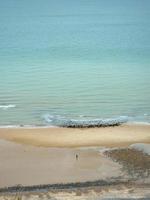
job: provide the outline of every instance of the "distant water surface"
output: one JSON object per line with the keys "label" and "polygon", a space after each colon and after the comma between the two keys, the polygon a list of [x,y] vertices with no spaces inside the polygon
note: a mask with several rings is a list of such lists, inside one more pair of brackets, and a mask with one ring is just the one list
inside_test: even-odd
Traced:
{"label": "distant water surface", "polygon": [[71,0],[44,0],[31,0],[21,1],[15,0],[11,1],[7,0],[4,1],[0,0],[0,125],[61,125],[65,122],[70,123],[70,120],[82,120],[87,122],[91,120],[104,120],[104,124],[108,120],[125,120],[141,122],[150,122],[150,0],[129,0],[123,1],[115,0],[111,1],[107,0],[94,0],[92,1],[80,0],[75,1]]}

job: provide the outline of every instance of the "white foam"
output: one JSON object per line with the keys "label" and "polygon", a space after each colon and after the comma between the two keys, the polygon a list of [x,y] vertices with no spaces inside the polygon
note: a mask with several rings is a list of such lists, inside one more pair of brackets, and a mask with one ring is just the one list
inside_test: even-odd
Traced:
{"label": "white foam", "polygon": [[6,110],[10,108],[15,108],[16,106],[17,105],[9,104],[7,105],[0,105],[0,107],[1,109]]}
{"label": "white foam", "polygon": [[1,128],[3,129],[7,128],[5,129],[10,128],[11,130],[11,128],[15,129],[14,128],[18,129],[16,128],[27,129],[34,129],[41,128],[39,129],[43,128],[41,129],[46,128],[57,128],[57,126],[49,125],[40,126],[32,125],[0,125],[0,130]]}
{"label": "white foam", "polygon": [[0,125],[0,128],[19,128],[21,126],[17,125]]}
{"label": "white foam", "polygon": [[54,116],[53,116],[49,114],[45,114],[43,117],[46,122],[51,123],[53,120]]}

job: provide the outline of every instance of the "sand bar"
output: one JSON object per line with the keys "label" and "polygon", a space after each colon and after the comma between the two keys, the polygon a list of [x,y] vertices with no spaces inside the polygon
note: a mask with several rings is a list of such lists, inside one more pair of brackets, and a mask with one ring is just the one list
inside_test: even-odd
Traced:
{"label": "sand bar", "polygon": [[150,143],[150,125],[122,125],[122,126],[102,128],[75,129],[67,128],[0,128],[0,139],[11,141],[22,144],[45,147],[74,147],[95,146],[116,147],[120,147],[124,146],[125,147],[134,143]]}

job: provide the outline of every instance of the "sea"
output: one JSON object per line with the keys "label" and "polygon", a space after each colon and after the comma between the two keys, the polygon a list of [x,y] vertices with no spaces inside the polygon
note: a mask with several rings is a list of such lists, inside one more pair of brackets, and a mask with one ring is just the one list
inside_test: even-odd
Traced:
{"label": "sea", "polygon": [[0,126],[42,126],[85,127],[115,125],[128,122],[135,123],[150,123],[150,0],[43,0],[27,0],[23,1],[17,0],[0,0]]}

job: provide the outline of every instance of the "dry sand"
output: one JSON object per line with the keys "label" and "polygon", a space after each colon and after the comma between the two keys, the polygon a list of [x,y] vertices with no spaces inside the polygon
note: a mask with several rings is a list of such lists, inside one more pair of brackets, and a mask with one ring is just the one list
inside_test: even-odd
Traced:
{"label": "dry sand", "polygon": [[0,129],[0,139],[3,139],[23,144],[46,147],[70,147],[93,146],[97,146],[116,147],[127,146],[134,143],[150,143],[150,125],[123,125],[118,127],[96,128],[81,129],[61,128],[3,128]]}

